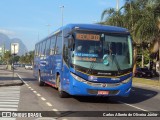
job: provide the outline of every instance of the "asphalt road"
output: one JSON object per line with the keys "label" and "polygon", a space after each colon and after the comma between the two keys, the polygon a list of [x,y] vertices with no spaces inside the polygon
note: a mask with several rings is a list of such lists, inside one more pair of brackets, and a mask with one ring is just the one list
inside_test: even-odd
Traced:
{"label": "asphalt road", "polygon": [[[96,119],[94,120],[112,119],[117,120],[121,119],[125,120],[132,119],[130,120],[137,119],[141,120],[160,119],[156,117],[129,117],[131,118],[123,117],[66,117],[69,115],[76,114],[72,112],[69,111],[142,111],[140,112],[149,111],[160,111],[160,90],[144,86],[139,87],[133,86],[130,96],[126,98],[122,97],[112,97],[108,98],[100,97],[74,97],[72,96],[68,98],[60,98],[56,89],[52,87],[48,86],[39,87],[38,82],[33,76],[33,71],[31,70],[26,70],[23,68],[19,68],[19,69],[15,71],[18,73],[20,77],[27,83],[20,87],[20,101],[18,107],[18,111],[57,111],[57,114],[60,114],[62,111],[66,113],[63,117],[48,118],[44,118],[44,120],[58,119],[67,120],[79,120],[84,119],[91,120]],[[22,118],[17,118],[17,120],[19,120]]]}

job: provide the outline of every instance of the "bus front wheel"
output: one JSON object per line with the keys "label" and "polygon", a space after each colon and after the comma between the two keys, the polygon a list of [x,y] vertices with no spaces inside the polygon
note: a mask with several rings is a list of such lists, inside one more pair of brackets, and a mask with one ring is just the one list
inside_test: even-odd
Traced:
{"label": "bus front wheel", "polygon": [[39,86],[44,86],[45,84],[41,79],[41,75],[39,71],[38,78]]}
{"label": "bus front wheel", "polygon": [[64,98],[68,97],[68,94],[62,90],[60,79],[60,78],[59,74],[57,77],[58,89],[59,96],[62,98]]}

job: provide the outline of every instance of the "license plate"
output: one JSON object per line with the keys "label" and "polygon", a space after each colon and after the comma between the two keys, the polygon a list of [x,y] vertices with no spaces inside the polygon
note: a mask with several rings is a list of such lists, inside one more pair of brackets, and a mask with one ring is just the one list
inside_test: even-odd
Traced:
{"label": "license plate", "polygon": [[108,95],[109,93],[109,91],[98,91],[98,95]]}

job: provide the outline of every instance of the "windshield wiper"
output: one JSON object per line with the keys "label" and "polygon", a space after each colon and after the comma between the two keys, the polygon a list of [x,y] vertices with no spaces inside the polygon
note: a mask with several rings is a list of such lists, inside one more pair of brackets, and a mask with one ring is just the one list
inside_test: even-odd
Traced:
{"label": "windshield wiper", "polygon": [[113,53],[112,56],[112,61],[114,61],[116,65],[118,72],[119,75],[121,73],[121,69],[115,55]]}
{"label": "windshield wiper", "polygon": [[89,68],[88,67],[87,75],[88,73],[92,74],[93,69],[95,66],[95,62],[93,62],[95,61],[91,62],[91,64]]}

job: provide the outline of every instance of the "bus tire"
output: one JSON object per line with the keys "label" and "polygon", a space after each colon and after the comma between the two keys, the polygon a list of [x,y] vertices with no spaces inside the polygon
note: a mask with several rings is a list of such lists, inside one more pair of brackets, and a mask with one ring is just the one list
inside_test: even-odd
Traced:
{"label": "bus tire", "polygon": [[44,86],[45,84],[41,79],[41,75],[39,71],[38,78],[39,86]]}
{"label": "bus tire", "polygon": [[62,90],[60,80],[60,76],[58,74],[57,79],[58,87],[58,91],[60,98],[65,98],[69,96],[67,93]]}

